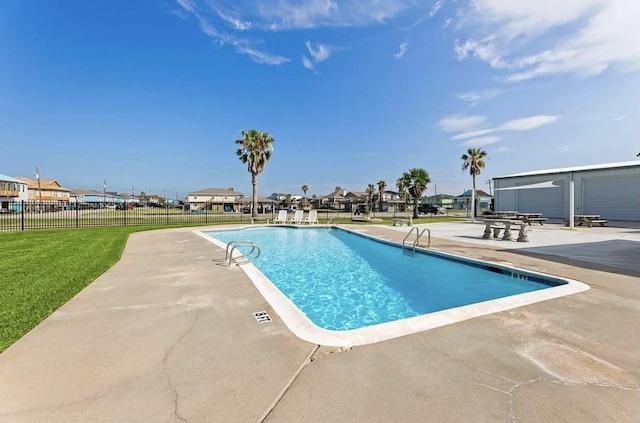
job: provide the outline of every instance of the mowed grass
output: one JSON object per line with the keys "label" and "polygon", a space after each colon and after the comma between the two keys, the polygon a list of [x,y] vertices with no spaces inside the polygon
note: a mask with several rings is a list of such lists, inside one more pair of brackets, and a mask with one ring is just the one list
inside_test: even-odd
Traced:
{"label": "mowed grass", "polygon": [[6,349],[79,292],[112,266],[119,260],[124,249],[129,234],[151,228],[129,227],[97,228],[0,233],[0,245],[2,245],[2,257],[0,261],[0,353]]}

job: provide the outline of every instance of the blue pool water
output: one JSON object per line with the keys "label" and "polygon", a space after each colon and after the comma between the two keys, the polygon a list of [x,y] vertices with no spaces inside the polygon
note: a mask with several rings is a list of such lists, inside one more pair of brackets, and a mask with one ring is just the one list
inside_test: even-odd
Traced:
{"label": "blue pool water", "polygon": [[235,230],[206,231],[205,234],[226,243],[233,240],[251,240],[261,248],[261,255],[253,264],[272,282],[314,323],[321,328],[340,331],[360,328],[421,315],[456,307],[547,288],[565,283],[561,280],[545,279],[531,275],[515,274],[508,270],[430,254],[417,253],[413,256],[403,255],[401,248],[339,229],[313,228],[260,227]]}

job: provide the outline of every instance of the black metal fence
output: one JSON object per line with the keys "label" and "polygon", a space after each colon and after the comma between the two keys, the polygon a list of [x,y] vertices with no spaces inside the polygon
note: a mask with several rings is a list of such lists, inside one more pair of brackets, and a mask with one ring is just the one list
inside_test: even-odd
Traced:
{"label": "black metal fence", "polygon": [[[140,226],[206,225],[224,223],[251,223],[251,215],[238,212],[214,212],[210,210],[189,211],[188,207],[176,208],[165,206],[146,206],[140,207],[129,204],[106,205],[101,203],[66,203],[54,201],[0,201],[0,231],[24,231],[29,230],[94,227]],[[260,215],[262,219],[272,218],[271,213]]]}

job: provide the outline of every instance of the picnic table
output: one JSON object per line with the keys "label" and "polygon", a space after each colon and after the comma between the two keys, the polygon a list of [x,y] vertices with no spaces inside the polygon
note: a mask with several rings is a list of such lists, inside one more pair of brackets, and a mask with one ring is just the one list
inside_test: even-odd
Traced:
{"label": "picnic table", "polygon": [[542,217],[542,213],[526,213],[515,211],[494,211],[492,215],[485,216],[486,218],[493,219],[501,219],[520,220],[525,223],[531,226],[532,222],[538,222],[541,226],[548,219],[546,218]]}
{"label": "picnic table", "polygon": [[[580,215],[574,215],[574,222],[577,226],[581,226],[585,225],[589,227],[593,227],[596,223],[603,227],[606,222],[607,224],[607,220],[602,219],[600,215],[596,214],[582,214]],[[565,219],[566,226],[569,226],[569,219]]]}
{"label": "picnic table", "polygon": [[529,242],[526,226],[528,224],[514,216],[511,218],[494,217],[481,219],[485,225],[485,229],[482,238],[485,239],[489,239],[493,231],[493,238],[497,238],[500,236],[500,232],[504,231],[502,238],[502,240],[512,240],[511,226],[519,226],[517,242]]}
{"label": "picnic table", "polygon": [[542,213],[519,213],[519,212],[515,215],[524,222],[531,226],[532,222],[537,222],[541,225],[543,225],[544,221],[548,220],[547,219],[542,217]]}

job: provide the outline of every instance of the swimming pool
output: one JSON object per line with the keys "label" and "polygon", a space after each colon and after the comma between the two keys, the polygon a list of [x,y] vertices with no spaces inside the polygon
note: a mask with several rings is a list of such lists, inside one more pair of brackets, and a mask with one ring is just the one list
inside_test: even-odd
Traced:
{"label": "swimming pool", "polygon": [[[243,265],[244,269],[281,317],[283,311],[273,304],[291,303],[297,311],[287,310],[287,314],[298,314],[296,321],[307,320],[320,329],[342,339],[373,331],[384,332],[396,323],[415,325],[424,316],[441,317],[452,310],[462,310],[468,316],[470,306],[480,304],[486,309],[488,302],[503,302],[507,299],[523,301],[523,297],[539,291],[564,290],[571,284],[569,280],[492,265],[449,255],[423,252],[410,256],[404,254],[398,246],[340,229],[284,227],[268,227],[262,226],[230,230],[204,231],[205,235],[221,246],[232,240],[249,239],[260,247],[262,254],[253,264]],[[279,291],[288,301],[272,298],[275,291]],[[423,321],[418,327],[424,327]]]}

